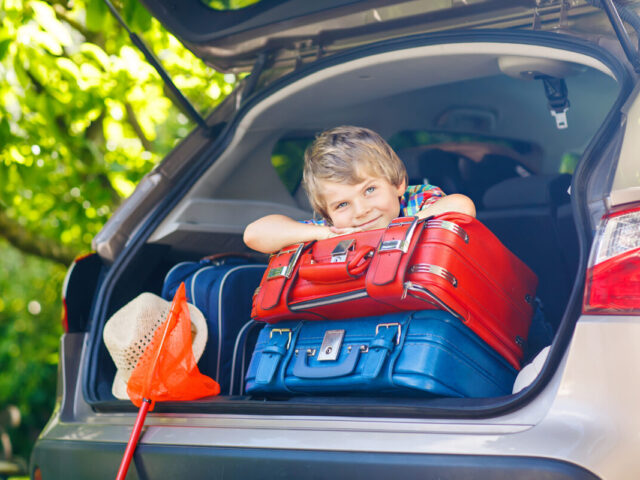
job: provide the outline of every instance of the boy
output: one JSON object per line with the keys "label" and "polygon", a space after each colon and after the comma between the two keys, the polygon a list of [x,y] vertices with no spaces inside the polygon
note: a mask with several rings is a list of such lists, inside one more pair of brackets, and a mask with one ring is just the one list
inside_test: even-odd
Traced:
{"label": "boy", "polygon": [[386,227],[397,216],[416,216],[424,218],[450,211],[455,211],[475,216],[475,206],[469,198],[460,194],[445,195],[438,187],[430,185],[407,186],[407,174],[404,165],[386,141],[376,133],[369,129],[351,126],[341,126],[323,132],[305,152],[303,183],[313,209],[323,219],[299,222],[282,215],[267,215],[246,226],[243,239],[249,247],[264,253],[273,253],[288,245],[315,240],[319,240],[350,233]]}

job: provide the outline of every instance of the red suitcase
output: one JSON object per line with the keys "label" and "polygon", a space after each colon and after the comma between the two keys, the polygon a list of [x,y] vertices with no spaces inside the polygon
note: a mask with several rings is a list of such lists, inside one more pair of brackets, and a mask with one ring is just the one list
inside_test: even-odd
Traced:
{"label": "red suitcase", "polygon": [[511,252],[480,222],[472,217],[457,213],[446,213],[425,221],[412,217],[395,219],[386,229],[374,230],[288,247],[273,256],[254,298],[252,316],[257,320],[272,323],[289,319],[338,319],[376,315],[406,310],[439,309],[447,310],[461,320],[514,366],[520,368],[522,350],[533,314],[537,276]]}

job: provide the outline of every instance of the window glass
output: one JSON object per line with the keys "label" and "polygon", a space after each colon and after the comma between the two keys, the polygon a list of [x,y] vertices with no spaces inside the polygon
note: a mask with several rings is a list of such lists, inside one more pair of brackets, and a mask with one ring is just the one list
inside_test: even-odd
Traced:
{"label": "window glass", "polygon": [[[407,130],[396,133],[387,140],[406,165],[411,184],[426,182],[440,186],[447,193],[461,192],[469,195],[480,205],[482,196],[488,187],[507,178],[515,176],[525,176],[541,172],[542,152],[537,145],[529,142],[464,134],[456,134],[428,131]],[[291,195],[296,195],[301,183],[305,150],[313,140],[313,137],[298,136],[280,139],[275,145],[271,155],[271,163],[283,183]],[[561,172],[572,173],[579,157],[574,154],[566,154],[560,167]]]}
{"label": "window glass", "polygon": [[391,146],[396,152],[402,149],[406,148],[438,144],[457,143],[461,144],[466,143],[483,143],[506,147],[522,155],[538,155],[541,153],[538,146],[529,142],[466,134],[458,134],[441,132],[409,130],[405,130],[393,135],[388,141]]}
{"label": "window glass", "polygon": [[304,157],[304,153],[307,147],[314,139],[310,137],[308,138],[302,138],[282,139],[277,142],[273,150],[271,157],[271,163],[276,170],[281,180],[286,187],[290,194],[294,195],[299,188],[302,178]]}
{"label": "window glass", "polygon": [[204,4],[216,10],[226,11],[227,10],[238,10],[254,4],[259,3],[260,0],[202,0]]}
{"label": "window glass", "polygon": [[527,176],[541,172],[542,158],[542,151],[536,144],[522,141],[466,134],[456,134],[428,131],[401,131],[391,137],[389,142],[405,165],[410,185],[429,184],[439,186],[446,194],[459,193],[467,195],[479,209],[483,208],[483,198],[488,189],[494,185],[511,178]]}
{"label": "window glass", "polygon": [[580,158],[580,154],[572,152],[568,152],[563,155],[560,164],[559,173],[566,173],[573,174]]}

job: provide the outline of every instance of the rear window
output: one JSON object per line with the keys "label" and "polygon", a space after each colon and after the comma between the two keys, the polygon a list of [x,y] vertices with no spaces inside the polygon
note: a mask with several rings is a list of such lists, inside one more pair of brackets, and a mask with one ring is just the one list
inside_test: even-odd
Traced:
{"label": "rear window", "polygon": [[[386,139],[406,165],[410,184],[428,183],[440,186],[447,193],[466,193],[479,203],[481,196],[488,187],[505,179],[516,176],[525,176],[540,172],[542,150],[536,145],[529,142],[464,134],[455,134],[435,131],[408,130],[397,133]],[[276,143],[271,153],[271,164],[282,182],[292,196],[296,195],[301,185],[305,150],[314,139],[309,136],[284,137]],[[562,172],[572,172],[578,158],[576,154],[563,159]]]}
{"label": "rear window", "polygon": [[541,149],[536,145],[530,142],[468,134],[460,134],[434,131],[412,130],[406,130],[394,134],[388,141],[392,148],[397,152],[405,148],[428,145],[456,143],[460,144],[477,143],[500,146],[511,149],[521,155],[537,156],[541,154]]}
{"label": "rear window", "polygon": [[308,145],[313,141],[313,137],[305,137],[303,138],[287,138],[279,140],[276,144],[271,155],[271,163],[277,172],[279,177],[291,195],[295,195],[299,188],[302,180],[304,157],[304,153]]}

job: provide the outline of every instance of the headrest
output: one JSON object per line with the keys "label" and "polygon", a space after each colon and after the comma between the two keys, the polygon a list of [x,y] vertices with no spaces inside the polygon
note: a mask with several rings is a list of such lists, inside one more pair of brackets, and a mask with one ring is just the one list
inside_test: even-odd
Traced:
{"label": "headrest", "polygon": [[460,175],[459,165],[463,162],[469,162],[471,161],[454,153],[434,148],[425,149],[424,147],[419,148],[413,148],[399,151],[398,154],[405,165],[410,186],[416,184],[421,184],[426,180],[431,184],[436,185],[442,189],[446,194],[455,193],[463,192],[464,182]]}
{"label": "headrest", "polygon": [[571,174],[554,174],[550,175],[534,175],[510,178],[492,186],[484,193],[483,204],[486,209],[495,209],[534,206],[556,206],[568,203],[570,198],[568,191],[571,181]]}

